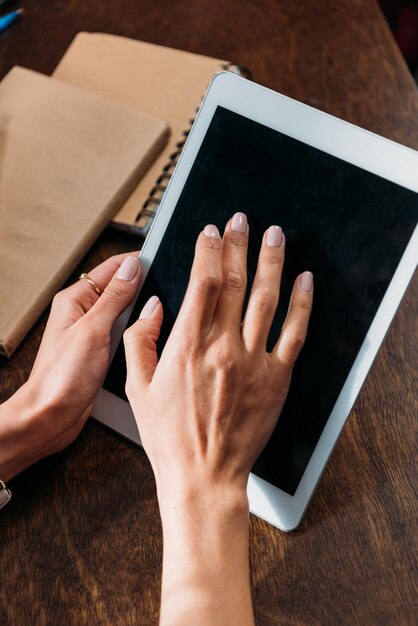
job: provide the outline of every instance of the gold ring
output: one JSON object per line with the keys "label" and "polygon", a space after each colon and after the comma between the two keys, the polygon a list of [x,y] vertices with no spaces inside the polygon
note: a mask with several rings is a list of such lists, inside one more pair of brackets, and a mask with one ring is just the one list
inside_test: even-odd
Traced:
{"label": "gold ring", "polygon": [[79,280],[82,280],[83,279],[87,281],[99,296],[102,294],[102,291],[90,277],[86,273],[82,273],[79,278]]}

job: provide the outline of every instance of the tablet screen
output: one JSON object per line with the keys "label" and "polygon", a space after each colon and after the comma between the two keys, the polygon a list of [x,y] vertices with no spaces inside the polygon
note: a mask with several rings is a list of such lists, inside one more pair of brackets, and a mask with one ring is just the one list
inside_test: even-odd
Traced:
{"label": "tablet screen", "polygon": [[[175,320],[187,286],[197,236],[207,223],[215,223],[222,232],[226,222],[236,210],[247,213],[250,229],[248,264],[248,289],[252,283],[263,233],[272,223],[282,226],[286,236],[286,258],[282,282],[281,299],[269,338],[268,350],[275,344],[285,315],[294,278],[303,270],[312,270],[315,278],[314,304],[307,341],[295,367],[289,394],[275,431],[253,470],[255,474],[290,494],[294,494],[316,445],[416,224],[418,212],[418,194],[222,107],[216,110],[143,286],[129,323],[136,320],[146,300],[153,294],[158,295],[164,306],[164,320],[159,347],[161,351]],[[114,358],[104,385],[106,389],[123,398],[126,373],[122,341]]]}

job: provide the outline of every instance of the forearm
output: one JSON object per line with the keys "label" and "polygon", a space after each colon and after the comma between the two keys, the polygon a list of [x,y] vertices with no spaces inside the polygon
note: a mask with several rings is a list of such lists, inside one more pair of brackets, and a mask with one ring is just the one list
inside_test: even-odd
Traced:
{"label": "forearm", "polygon": [[181,495],[177,499],[172,495],[159,496],[164,538],[163,573],[160,624],[166,626],[197,624],[205,626],[239,625],[248,626],[253,624],[249,574],[248,536],[249,524],[248,502],[244,490],[211,488],[200,484],[196,491]]}

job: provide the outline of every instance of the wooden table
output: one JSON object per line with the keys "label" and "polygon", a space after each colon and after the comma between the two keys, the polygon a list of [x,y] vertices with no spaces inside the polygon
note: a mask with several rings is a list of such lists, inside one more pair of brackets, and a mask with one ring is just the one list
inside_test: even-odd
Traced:
{"label": "wooden table", "polygon": [[[417,279],[415,275],[311,504],[307,516],[297,532],[285,534],[254,517],[251,521],[252,586],[257,624],[413,624],[417,593],[413,576],[417,563],[413,547],[414,490],[413,436],[417,413]],[[418,93],[374,0],[300,0],[263,0],[240,2],[236,0],[207,0],[146,2],[77,0],[51,2],[20,2],[28,11],[21,21],[0,37],[0,77],[17,63],[50,74],[78,30],[99,30],[241,62],[252,69],[255,81],[414,148],[418,148]],[[14,500],[0,513],[0,623],[16,626],[84,624],[134,625],[155,623],[158,616],[162,545],[160,524],[152,473],[145,454],[94,423],[89,423],[77,441],[65,452],[38,464],[13,481]],[[28,376],[46,323],[45,313],[8,364],[0,370],[1,400],[11,395]],[[86,257],[73,277],[115,252],[136,248],[138,242],[106,231]]]}

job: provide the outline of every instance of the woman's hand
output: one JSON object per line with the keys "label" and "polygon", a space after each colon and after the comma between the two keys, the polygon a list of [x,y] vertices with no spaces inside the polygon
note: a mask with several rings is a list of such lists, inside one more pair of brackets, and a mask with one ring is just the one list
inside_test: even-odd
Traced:
{"label": "woman's hand", "polygon": [[189,286],[176,322],[158,363],[156,346],[163,315],[162,305],[155,296],[147,304],[138,321],[125,332],[124,337],[128,367],[127,393],[137,420],[143,445],[150,459],[161,495],[200,489],[203,481],[245,489],[251,468],[270,436],[286,399],[293,366],[305,339],[312,303],[312,275],[308,272],[296,278],[288,314],[276,346],[270,354],[266,352],[267,339],[278,303],[285,248],[284,235],[279,227],[273,225],[264,235],[257,271],[244,319],[241,324],[246,285],[248,232],[245,215],[239,214],[227,225],[223,242],[215,226],[207,226],[199,236]]}
{"label": "woman's hand", "polygon": [[0,478],[6,481],[34,462],[67,446],[76,438],[90,414],[94,398],[102,383],[108,364],[111,328],[118,315],[129,305],[138,288],[140,273],[139,261],[135,252],[135,256],[124,254],[110,258],[90,272],[89,276],[103,293],[99,296],[86,280],[82,280],[57,294],[53,301],[50,315],[36,360],[29,379],[10,400],[0,406]]}
{"label": "woman's hand", "polygon": [[273,351],[266,353],[266,343],[278,302],[286,239],[278,226],[271,226],[264,235],[255,279],[244,318],[241,324],[246,286],[248,231],[246,216],[238,212],[227,226],[222,240],[215,226],[207,226],[197,240],[195,256],[188,289],[174,327],[158,363],[156,347],[163,316],[162,305],[155,296],[146,305],[139,319],[124,335],[128,370],[126,391],[137,420],[142,442],[154,470],[164,531],[162,623],[252,624],[248,569],[248,504],[246,498],[246,485],[251,468],[273,431],[286,398],[294,364],[305,339],[313,298],[313,275],[307,271],[296,278],[287,317]]}

